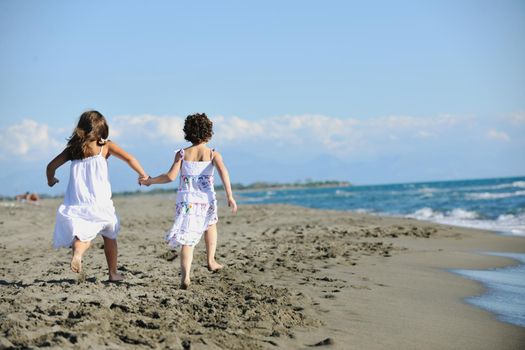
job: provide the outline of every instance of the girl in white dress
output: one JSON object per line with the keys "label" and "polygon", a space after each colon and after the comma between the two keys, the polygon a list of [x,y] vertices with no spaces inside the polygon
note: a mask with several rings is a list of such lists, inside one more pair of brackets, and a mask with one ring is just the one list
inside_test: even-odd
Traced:
{"label": "girl in white dress", "polygon": [[109,271],[109,281],[123,280],[123,276],[117,272],[117,260],[118,252],[116,239],[119,232],[119,221],[111,198],[112,194],[108,174],[107,159],[111,154],[124,161],[143,178],[147,176],[140,164],[137,160],[114,143],[107,140],[109,132],[109,127],[103,115],[96,111],[87,111],[81,115],[77,126],[74,130],[65,149],[48,164],[46,173],[49,186],[53,186],[60,181],[55,176],[56,169],[71,160],[69,183],[65,194],[64,201],[57,211],[53,242],[54,248],[67,247],[72,247],[71,271],[79,274],[82,270],[82,256],[89,247],[92,240],[100,233],[104,240],[104,249]]}
{"label": "girl in white dress", "polygon": [[238,210],[232,192],[228,171],[220,154],[206,145],[213,135],[212,123],[205,114],[195,114],[187,117],[184,126],[185,139],[192,143],[189,148],[177,150],[173,164],[168,172],[153,178],[145,178],[140,180],[141,184],[146,185],[167,183],[175,180],[180,170],[180,183],[177,193],[174,224],[167,234],[166,239],[169,246],[173,248],[181,247],[181,286],[184,290],[190,286],[190,273],[194,247],[200,240],[204,232],[206,247],[208,268],[211,272],[219,270],[224,267],[215,261],[215,253],[217,242],[217,202],[214,187],[214,169],[217,168],[226,192],[228,203],[234,213]]}

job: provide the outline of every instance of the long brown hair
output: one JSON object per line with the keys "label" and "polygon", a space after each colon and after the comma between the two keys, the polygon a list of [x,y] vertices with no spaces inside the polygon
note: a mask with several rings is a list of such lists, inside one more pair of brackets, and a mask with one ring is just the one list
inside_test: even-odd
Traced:
{"label": "long brown hair", "polygon": [[99,111],[91,110],[83,113],[80,117],[77,125],[72,134],[68,140],[67,148],[69,151],[69,156],[71,160],[82,159],[86,157],[89,142],[96,141],[100,146],[106,143],[109,133],[109,128],[105,118]]}

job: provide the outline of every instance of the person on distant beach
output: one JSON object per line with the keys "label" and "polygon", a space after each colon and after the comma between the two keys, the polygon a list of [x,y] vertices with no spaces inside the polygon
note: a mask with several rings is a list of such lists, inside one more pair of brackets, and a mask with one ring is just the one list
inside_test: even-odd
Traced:
{"label": "person on distant beach", "polygon": [[38,204],[40,199],[39,195],[36,193],[27,191],[26,193],[17,195],[16,194],[15,199],[18,201],[25,202],[34,204]]}
{"label": "person on distant beach", "polygon": [[216,225],[218,221],[216,194],[214,188],[214,169],[217,168],[226,192],[228,204],[234,214],[237,210],[237,205],[232,193],[229,175],[221,154],[206,146],[213,134],[213,124],[205,114],[192,114],[185,119],[184,127],[185,139],[193,144],[189,148],[182,148],[176,152],[175,158],[168,172],[153,178],[144,178],[139,180],[142,185],[161,184],[175,181],[180,170],[180,184],[177,192],[174,224],[166,235],[167,244],[174,249],[181,245],[181,288],[186,289],[190,284],[190,272],[194,248],[204,234],[206,246],[208,270],[217,271],[224,267],[215,260],[215,254],[217,242],[217,229]]}
{"label": "person on distant beach", "polygon": [[60,181],[55,176],[56,169],[71,160],[69,183],[65,194],[64,202],[57,210],[53,244],[55,248],[66,247],[72,247],[71,270],[76,273],[82,272],[82,257],[93,239],[100,233],[104,240],[104,249],[109,271],[109,281],[116,281],[122,280],[123,276],[117,272],[117,261],[118,251],[116,238],[119,232],[119,221],[111,198],[112,194],[108,174],[107,158],[112,154],[126,163],[143,178],[148,177],[139,162],[116,144],[108,140],[109,128],[104,116],[97,111],[92,110],[82,113],[77,125],[68,141],[66,148],[48,164],[46,173],[48,185],[52,187]]}

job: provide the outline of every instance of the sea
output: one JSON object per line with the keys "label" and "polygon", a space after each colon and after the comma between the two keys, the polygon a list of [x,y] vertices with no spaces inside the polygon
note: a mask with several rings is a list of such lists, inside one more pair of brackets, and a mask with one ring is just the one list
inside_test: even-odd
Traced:
{"label": "sea", "polygon": [[[337,187],[295,188],[273,189],[238,193],[240,203],[253,204],[263,204],[280,203],[320,209],[328,209],[371,214],[411,218],[456,226],[475,228],[493,231],[495,234],[521,236],[525,239],[525,177],[519,177],[410,183],[378,185],[365,185]],[[453,272],[482,283],[485,287],[485,292],[481,295],[467,298],[466,302],[494,313],[502,321],[525,327],[525,252],[521,254],[500,252],[486,252],[490,254],[505,256],[515,260],[517,265],[504,268],[484,270],[451,270]]]}

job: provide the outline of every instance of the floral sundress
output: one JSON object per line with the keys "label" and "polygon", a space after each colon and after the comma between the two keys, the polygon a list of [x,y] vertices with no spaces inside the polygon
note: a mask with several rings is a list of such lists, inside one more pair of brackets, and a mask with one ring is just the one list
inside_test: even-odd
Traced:
{"label": "floral sundress", "polygon": [[213,154],[214,150],[211,151],[211,161],[188,161],[184,160],[184,149],[177,150],[182,160],[180,175],[180,181],[176,199],[175,216],[173,225],[167,233],[165,238],[169,246],[173,248],[183,245],[195,246],[200,240],[204,232],[212,225],[218,222],[216,194],[214,188],[214,175]]}

